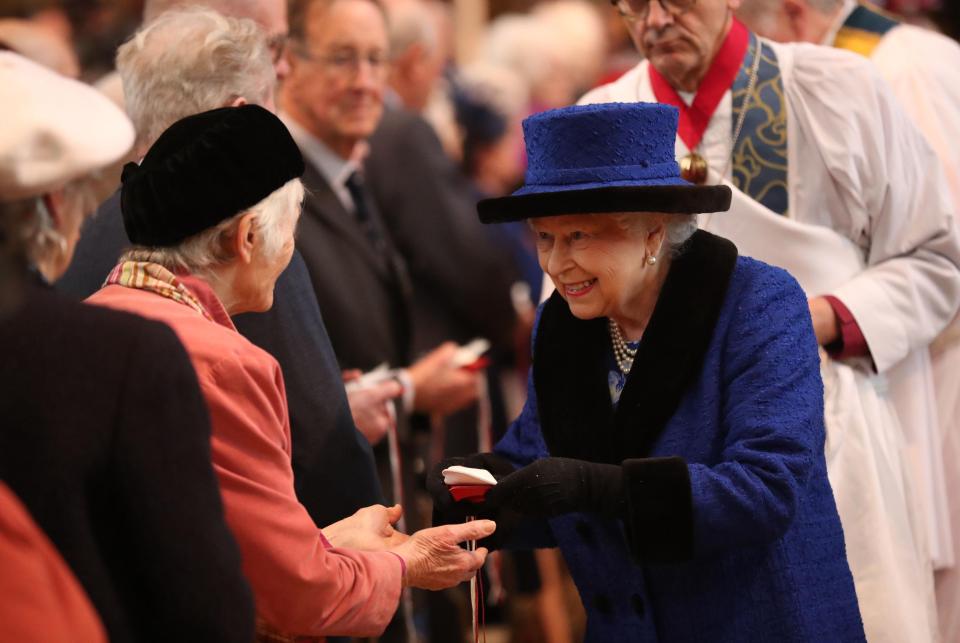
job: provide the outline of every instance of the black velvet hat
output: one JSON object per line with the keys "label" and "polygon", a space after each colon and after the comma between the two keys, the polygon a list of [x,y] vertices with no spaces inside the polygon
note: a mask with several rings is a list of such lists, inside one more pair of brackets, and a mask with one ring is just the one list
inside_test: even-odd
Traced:
{"label": "black velvet hat", "polygon": [[121,206],[125,228],[131,243],[156,247],[172,246],[252,207],[291,180],[304,174],[304,164],[300,151],[283,123],[273,114],[260,106],[247,105],[217,109],[190,116],[171,125],[156,141],[140,164],[128,163],[122,174]]}
{"label": "black velvet hat", "polygon": [[674,153],[679,111],[673,106],[647,103],[611,103],[568,107],[544,112],[525,119],[523,125],[528,162],[524,186],[509,196],[483,200],[477,206],[482,223],[493,223],[555,215],[622,212],[694,213],[717,212],[729,209],[731,192],[728,186],[696,186],[682,179]]}

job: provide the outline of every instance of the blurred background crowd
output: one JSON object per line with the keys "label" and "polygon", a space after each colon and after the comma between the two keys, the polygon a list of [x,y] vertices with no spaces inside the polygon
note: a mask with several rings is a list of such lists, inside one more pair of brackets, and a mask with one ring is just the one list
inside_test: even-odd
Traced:
{"label": "blurred background crowd", "polygon": [[[576,81],[587,87],[628,64],[633,51],[628,45],[626,32],[613,8],[601,0],[566,3],[547,0],[505,0],[443,1],[424,2],[434,22],[426,29],[435,32],[444,62],[449,67],[489,63],[520,75],[528,91],[534,86],[544,85],[540,91],[561,96],[564,91],[561,71],[575,67],[580,70]],[[113,69],[116,48],[141,25],[144,0],[1,0],[0,5],[4,38],[18,38],[24,26],[41,27],[31,36],[32,46],[46,50],[50,59],[84,80],[92,82]],[[960,34],[960,7],[947,0],[879,0],[875,4],[918,24],[933,26],[954,38]],[[517,43],[549,26],[558,23],[579,31],[575,39],[544,38],[521,45]],[[521,63],[519,47],[540,52],[539,70],[530,68],[533,62]]]}

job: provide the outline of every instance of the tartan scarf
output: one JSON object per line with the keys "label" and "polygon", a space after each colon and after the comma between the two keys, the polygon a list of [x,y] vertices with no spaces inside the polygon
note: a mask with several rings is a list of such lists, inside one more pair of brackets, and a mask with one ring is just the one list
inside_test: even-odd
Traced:
{"label": "tartan scarf", "polygon": [[212,316],[191,291],[177,278],[175,274],[157,263],[147,262],[125,261],[117,265],[107,277],[104,286],[115,285],[153,292],[161,296],[174,300],[195,310],[211,321],[215,321]]}

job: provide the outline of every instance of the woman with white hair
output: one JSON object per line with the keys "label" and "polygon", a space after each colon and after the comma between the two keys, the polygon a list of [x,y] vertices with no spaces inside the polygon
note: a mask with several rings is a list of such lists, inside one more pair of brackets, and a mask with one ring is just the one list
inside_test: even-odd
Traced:
{"label": "woman with white hair", "polygon": [[[242,575],[237,547],[226,525],[217,484],[210,462],[210,426],[191,363],[178,340],[167,326],[131,315],[76,303],[59,295],[49,286],[69,264],[82,221],[115,185],[116,174],[106,170],[121,161],[134,142],[133,127],[120,110],[90,87],[58,75],[10,52],[0,52],[0,102],[4,124],[0,131],[0,369],[0,478],[13,490],[62,555],[98,613],[112,642],[189,640],[224,641],[251,640],[255,615],[249,587]],[[54,641],[61,614],[51,614],[32,640]],[[95,640],[76,628],[70,640]],[[19,610],[18,619],[30,619],[29,610]]]}
{"label": "woman with white hair", "polygon": [[437,589],[453,586],[473,575],[485,558],[485,550],[464,551],[456,543],[493,533],[492,521],[426,530],[408,537],[391,528],[400,517],[400,507],[371,506],[320,531],[294,493],[288,410],[281,370],[275,359],[240,335],[229,317],[244,312],[261,312],[271,308],[275,282],[290,260],[304,190],[299,178],[305,168],[299,150],[281,120],[260,106],[249,105],[211,110],[177,121],[158,138],[139,165],[129,164],[124,168],[121,201],[125,229],[133,245],[89,302],[138,313],[168,323],[182,340],[194,364],[213,425],[212,455],[228,520],[239,543],[245,572],[254,590],[261,634],[271,637],[379,636],[396,611],[403,586]]}
{"label": "woman with white hair", "polygon": [[[519,548],[560,547],[588,614],[586,642],[640,643],[865,641],[841,526],[826,470],[820,362],[805,295],[789,273],[740,255],[731,241],[697,230],[696,214],[728,210],[732,192],[725,186],[696,186],[682,179],[674,154],[678,115],[674,107],[640,102],[569,107],[532,116],[523,124],[529,163],[524,187],[508,196],[480,201],[478,211],[486,224],[526,219],[536,233],[539,261],[557,289],[538,312],[526,407],[492,452],[441,462],[428,479],[438,519],[457,521],[467,515],[497,517],[497,539]],[[498,478],[481,505],[458,504],[444,484],[443,467],[457,464],[487,469]]]}

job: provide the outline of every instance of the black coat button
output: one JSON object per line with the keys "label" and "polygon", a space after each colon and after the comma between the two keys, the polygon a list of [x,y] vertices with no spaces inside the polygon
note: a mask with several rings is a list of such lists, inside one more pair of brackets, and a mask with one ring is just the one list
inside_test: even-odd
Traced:
{"label": "black coat button", "polygon": [[645,613],[645,605],[643,600],[641,596],[637,594],[633,594],[631,597],[631,604],[634,610],[638,616],[643,617]]}
{"label": "black coat button", "polygon": [[595,541],[593,530],[591,526],[584,520],[578,520],[575,526],[575,530],[585,543],[592,545]]}
{"label": "black coat button", "polygon": [[610,615],[613,611],[613,606],[610,598],[606,594],[600,593],[595,596],[594,601],[594,606],[602,615]]}

